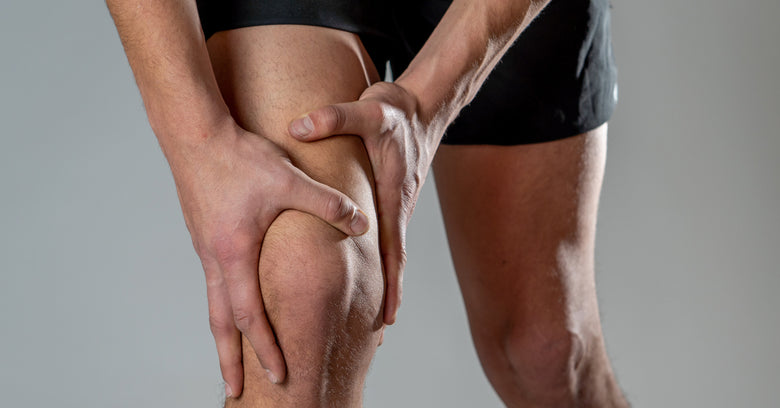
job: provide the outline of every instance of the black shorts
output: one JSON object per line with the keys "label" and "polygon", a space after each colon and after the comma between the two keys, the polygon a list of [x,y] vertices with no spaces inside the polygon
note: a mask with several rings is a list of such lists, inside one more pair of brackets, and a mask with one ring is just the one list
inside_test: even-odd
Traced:
{"label": "black shorts", "polygon": [[[515,145],[549,141],[576,135],[594,129],[609,119],[617,101],[617,73],[613,58],[610,35],[609,0],[552,0],[512,46],[492,72],[472,103],[464,109],[447,131],[442,142],[448,144],[476,144]],[[314,25],[335,28],[358,34],[381,75],[388,61],[393,74],[402,72],[424,43],[449,6],[452,0],[197,0],[199,14],[206,38],[218,31],[257,25],[284,24]]]}

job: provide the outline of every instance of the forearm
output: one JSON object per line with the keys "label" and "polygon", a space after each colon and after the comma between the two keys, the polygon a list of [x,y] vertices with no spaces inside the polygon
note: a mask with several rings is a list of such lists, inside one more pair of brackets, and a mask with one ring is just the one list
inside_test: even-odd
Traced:
{"label": "forearm", "polygon": [[[399,78],[395,82],[418,98],[422,120],[440,131],[428,132],[440,136],[444,129],[473,98],[490,72],[512,43],[549,0],[487,0],[479,1],[455,0],[418,54]],[[435,148],[440,140],[429,141]]]}
{"label": "forearm", "polygon": [[166,154],[185,143],[196,142],[231,116],[221,96],[212,70],[198,18],[195,0],[166,0],[146,1],[106,0],[107,4],[115,23],[146,108],[149,121]]}

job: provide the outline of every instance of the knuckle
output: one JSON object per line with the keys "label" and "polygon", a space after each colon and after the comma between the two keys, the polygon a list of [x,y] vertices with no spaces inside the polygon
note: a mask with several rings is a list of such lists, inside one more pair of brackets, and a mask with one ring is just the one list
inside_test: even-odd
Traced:
{"label": "knuckle", "polygon": [[367,111],[368,118],[376,123],[380,124],[380,125],[384,123],[385,119],[385,111],[382,104],[377,102],[367,104]]}
{"label": "knuckle", "polygon": [[229,266],[234,264],[241,260],[246,252],[250,245],[250,240],[232,233],[217,233],[211,240],[211,251],[218,264],[224,266]]}
{"label": "knuckle", "polygon": [[387,251],[388,252],[382,251],[382,256],[386,266],[389,267],[393,274],[400,278],[403,272],[403,270],[407,262],[407,253],[403,245],[400,245],[397,250],[395,248]]}
{"label": "knuckle", "polygon": [[236,260],[239,256],[238,253],[237,248],[230,239],[216,239],[212,246],[212,250],[215,260],[221,265],[230,265],[236,262]]}
{"label": "knuckle", "polygon": [[406,183],[402,183],[401,189],[401,193],[404,200],[409,200],[415,196],[417,190],[417,186],[415,182],[404,182]]}
{"label": "knuckle", "polygon": [[337,131],[341,129],[345,126],[346,122],[346,116],[342,110],[338,107],[332,105],[324,108],[323,113],[325,117],[326,125],[328,129],[333,131]]}
{"label": "knuckle", "polygon": [[288,160],[281,166],[275,167],[267,179],[274,180],[270,187],[277,187],[283,191],[287,191],[299,178],[295,171],[293,171],[294,165]]}
{"label": "knuckle", "polygon": [[[218,272],[211,269],[207,269],[205,275],[206,288],[211,294],[214,290],[218,290],[222,288],[225,284],[224,278],[221,273]],[[210,298],[209,308],[213,307],[213,305]],[[213,314],[211,310],[210,308],[210,313]]]}
{"label": "knuckle", "polygon": [[352,215],[352,206],[348,202],[346,198],[339,194],[332,194],[327,197],[327,200],[325,210],[328,217],[333,220],[340,220]]}
{"label": "knuckle", "polygon": [[398,264],[399,270],[399,271],[403,270],[407,262],[407,254],[406,249],[402,247],[399,252]]}
{"label": "knuckle", "polygon": [[400,204],[403,214],[408,218],[414,210],[415,204],[415,197],[417,193],[417,188],[408,184],[403,184],[401,191]]}
{"label": "knuckle", "polygon": [[230,331],[231,327],[230,323],[212,314],[209,317],[209,324],[210,330],[214,336],[222,335],[227,333]]}
{"label": "knuckle", "polygon": [[251,328],[256,320],[256,314],[252,313],[246,309],[242,308],[236,308],[234,311],[234,324],[241,332],[245,332]]}
{"label": "knuckle", "polygon": [[[267,164],[262,170],[258,170],[257,173],[253,179],[255,191],[263,194],[276,196],[282,193],[288,188],[289,184],[293,179],[290,169],[290,163],[284,159],[266,163]],[[259,206],[259,208],[267,208],[267,202],[255,202],[254,204]]]}

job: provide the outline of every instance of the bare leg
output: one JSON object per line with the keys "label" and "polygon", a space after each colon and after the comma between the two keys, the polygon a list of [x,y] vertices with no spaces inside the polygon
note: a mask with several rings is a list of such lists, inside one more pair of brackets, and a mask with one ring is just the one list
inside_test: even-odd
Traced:
{"label": "bare leg", "polygon": [[606,156],[606,125],[582,135],[548,143],[520,146],[441,146],[434,162],[436,181],[453,259],[468,313],[473,339],[486,374],[503,401],[511,407],[628,407],[614,378],[605,349],[599,317],[594,278],[594,251],[597,210]]}
{"label": "bare leg", "polygon": [[227,407],[316,407],[323,406],[356,407],[361,405],[363,385],[370,361],[380,340],[382,327],[382,303],[384,286],[377,243],[377,228],[369,161],[362,143],[357,137],[345,136],[308,144],[297,142],[287,135],[287,124],[298,115],[322,105],[353,100],[378,76],[357,37],[351,34],[326,28],[302,26],[260,26],[221,32],[209,39],[208,48],[221,90],[237,122],[246,129],[269,138],[287,150],[295,164],[315,179],[343,191],[365,210],[371,221],[370,231],[362,237],[348,237],[315,217],[296,211],[286,211],[276,219],[267,233],[262,247],[259,268],[260,284],[268,315],[286,360],[288,377],[282,385],[274,385],[269,382],[248,342],[244,339],[245,388],[240,399],[227,399]]}

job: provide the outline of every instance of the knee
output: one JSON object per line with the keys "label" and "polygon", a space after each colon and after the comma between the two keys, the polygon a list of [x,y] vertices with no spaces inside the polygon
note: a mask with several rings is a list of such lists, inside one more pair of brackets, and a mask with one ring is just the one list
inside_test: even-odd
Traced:
{"label": "knee", "polygon": [[[288,376],[291,381],[299,381],[312,387],[349,388],[348,383],[361,380],[360,369],[353,369],[351,373],[343,372],[342,367],[367,368],[378,344],[382,326],[381,313],[384,285],[376,240],[371,236],[349,237],[317,218],[297,211],[286,211],[277,218],[267,232],[260,259],[260,284],[267,313],[276,333],[288,367]],[[346,384],[333,384],[334,379]]]}
{"label": "knee", "polygon": [[550,323],[529,324],[519,326],[515,323],[505,322],[504,330],[492,335],[484,334],[475,338],[480,356],[486,373],[496,389],[505,401],[520,402],[544,406],[572,406],[576,400],[578,389],[579,375],[582,370],[587,345],[583,336],[576,332]]}
{"label": "knee", "polygon": [[384,286],[377,247],[372,237],[349,237],[314,216],[296,211],[286,211],[280,215],[268,230],[261,254],[260,270],[261,288],[271,314],[292,314],[302,317],[308,316],[312,319],[337,321],[345,317],[333,314],[344,312],[360,312],[362,318],[370,320],[379,314]]}
{"label": "knee", "polygon": [[574,397],[576,393],[577,381],[577,372],[584,356],[585,344],[582,336],[568,329],[552,327],[533,327],[521,330],[512,330],[505,335],[500,349],[504,363],[509,370],[515,387],[531,400],[553,397],[559,398],[569,396]]}

